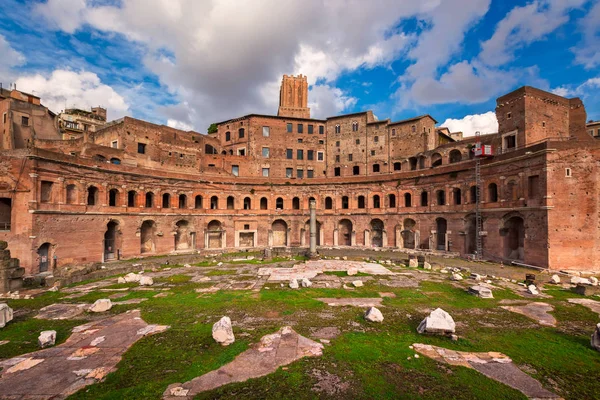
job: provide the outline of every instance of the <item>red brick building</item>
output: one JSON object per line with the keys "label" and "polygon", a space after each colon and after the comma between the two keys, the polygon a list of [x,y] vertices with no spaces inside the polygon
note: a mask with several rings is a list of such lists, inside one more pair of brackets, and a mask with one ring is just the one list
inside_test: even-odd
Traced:
{"label": "red brick building", "polygon": [[[31,274],[75,264],[110,261],[114,259],[215,249],[245,249],[271,246],[308,247],[309,199],[317,200],[318,246],[384,247],[471,254],[475,251],[475,162],[472,150],[475,140],[437,127],[435,118],[425,115],[402,121],[376,120],[371,111],[311,120],[307,102],[308,87],[304,76],[283,78],[278,116],[252,114],[219,123],[217,133],[209,135],[178,130],[126,117],[73,140],[61,140],[52,114],[40,104],[13,96],[0,97],[0,130],[3,146],[0,163],[0,240],[8,240],[12,253]],[[496,110],[500,132],[481,136],[482,143],[492,145],[496,156],[482,160],[480,206],[483,218],[483,257],[557,269],[600,270],[599,174],[600,144],[586,131],[586,113],[580,99],[566,99],[528,86],[498,98]],[[19,117],[31,107],[44,111],[35,113],[43,135],[30,134]]]}

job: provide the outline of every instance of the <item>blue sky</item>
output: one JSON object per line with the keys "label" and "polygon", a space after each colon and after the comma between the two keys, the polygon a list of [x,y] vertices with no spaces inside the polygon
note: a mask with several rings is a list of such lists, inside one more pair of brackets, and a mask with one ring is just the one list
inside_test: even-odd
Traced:
{"label": "blue sky", "polygon": [[43,1],[1,0],[0,5],[0,80],[4,87],[16,82],[18,89],[35,92],[54,112],[69,107],[106,106],[111,119],[127,115],[180,128],[205,132],[210,123],[250,113],[276,113],[282,74],[307,74],[311,87],[309,101],[313,116],[318,118],[370,109],[380,118],[403,119],[427,112],[452,130],[492,132],[497,129],[494,114],[495,98],[522,85],[531,85],[566,96],[583,98],[590,119],[600,119],[600,101],[596,95],[600,85],[600,0],[548,0],[526,1],[474,0],[374,0],[370,1],[314,0],[293,1],[267,0],[240,1],[230,0],[53,0]]}

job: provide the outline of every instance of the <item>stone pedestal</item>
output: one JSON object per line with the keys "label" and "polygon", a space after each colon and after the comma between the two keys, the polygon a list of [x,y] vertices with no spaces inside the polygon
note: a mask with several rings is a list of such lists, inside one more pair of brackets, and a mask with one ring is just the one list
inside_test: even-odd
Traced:
{"label": "stone pedestal", "polygon": [[7,248],[7,242],[3,241],[0,241],[0,293],[6,293],[10,291],[19,290],[23,285],[23,277],[25,273],[25,269],[20,267],[19,260],[10,256],[10,252]]}

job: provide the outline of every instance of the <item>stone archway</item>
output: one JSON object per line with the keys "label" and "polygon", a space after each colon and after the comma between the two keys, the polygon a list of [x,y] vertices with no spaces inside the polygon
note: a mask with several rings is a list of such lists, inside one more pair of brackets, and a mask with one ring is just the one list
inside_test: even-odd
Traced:
{"label": "stone archway", "polygon": [[176,223],[176,228],[174,237],[174,241],[175,251],[182,251],[189,250],[192,246],[191,239],[189,222],[186,220],[181,220]]}
{"label": "stone archway", "polygon": [[443,218],[436,218],[436,229],[435,250],[447,251],[447,220]]}
{"label": "stone archway", "polygon": [[141,247],[141,254],[148,253],[155,253],[156,249],[154,238],[156,231],[156,223],[151,220],[147,220],[142,223],[140,231]]}
{"label": "stone archway", "polygon": [[374,219],[370,222],[371,236],[371,247],[383,247],[384,243],[384,222],[379,219]]}
{"label": "stone archway", "polygon": [[206,247],[211,248],[223,248],[223,230],[221,222],[217,220],[213,220],[207,225],[206,238]]}
{"label": "stone archway", "polygon": [[118,251],[120,242],[118,244],[119,222],[112,220],[107,223],[107,228],[104,235],[104,255],[103,257],[104,261],[108,261],[113,260],[119,257]]}
{"label": "stone archway", "polygon": [[513,260],[524,261],[524,251],[525,227],[523,218],[519,216],[513,216],[504,223],[505,234],[504,241],[504,254],[505,258]]}
{"label": "stone archway", "polygon": [[413,219],[408,218],[403,221],[403,229],[401,233],[402,238],[403,242],[403,248],[411,249],[415,249],[417,244],[415,229],[416,223]]}
{"label": "stone archway", "polygon": [[38,249],[37,252],[39,259],[39,273],[47,272],[50,266],[51,252],[51,244],[47,242],[41,245]]}
{"label": "stone archway", "polygon": [[351,221],[347,219],[343,219],[338,222],[339,245],[346,246],[351,246],[352,244],[353,225]]}
{"label": "stone archway", "polygon": [[[305,223],[301,233],[302,235],[301,239],[303,243],[303,245],[308,246],[310,245],[310,220],[307,220]],[[317,220],[316,223],[316,244],[317,246],[321,246],[321,238],[322,226],[321,222]]]}
{"label": "stone archway", "polygon": [[271,228],[273,236],[273,247],[286,247],[287,243],[288,227],[286,222],[280,219],[273,221]]}

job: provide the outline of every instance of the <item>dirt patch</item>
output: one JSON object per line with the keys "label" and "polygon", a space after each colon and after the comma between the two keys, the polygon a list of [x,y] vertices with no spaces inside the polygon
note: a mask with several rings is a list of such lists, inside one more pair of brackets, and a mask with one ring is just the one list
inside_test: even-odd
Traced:
{"label": "dirt patch", "polygon": [[350,387],[350,382],[345,382],[338,376],[334,374],[324,371],[313,369],[310,374],[313,378],[317,380],[317,383],[313,386],[311,390],[318,393],[323,393],[329,396],[335,396],[340,395],[347,391]]}

